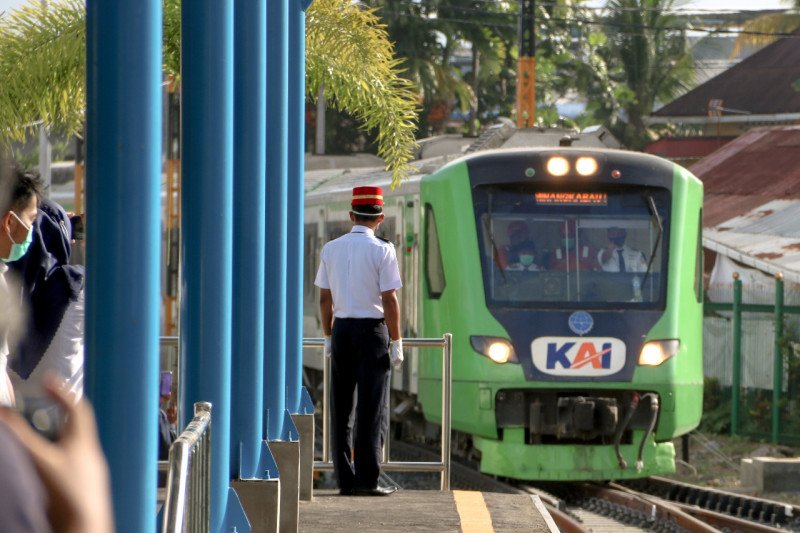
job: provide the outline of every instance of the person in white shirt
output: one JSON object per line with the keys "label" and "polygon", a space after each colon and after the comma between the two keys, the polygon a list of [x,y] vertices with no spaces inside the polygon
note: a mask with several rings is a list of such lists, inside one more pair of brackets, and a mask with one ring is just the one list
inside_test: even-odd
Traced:
{"label": "person in white shirt", "polygon": [[640,251],[630,247],[625,244],[627,233],[624,228],[612,227],[607,230],[608,244],[605,249],[600,250],[597,257],[601,267],[604,271],[611,272],[645,272],[647,269],[647,262],[643,253]]}
{"label": "person in white shirt", "polygon": [[[388,404],[390,365],[399,366],[403,362],[402,343],[400,335],[400,309],[396,293],[402,286],[395,250],[391,243],[376,236],[375,231],[384,219],[382,189],[378,187],[355,187],[353,191],[350,215],[353,226],[351,232],[326,244],[321,251],[320,264],[315,283],[320,289],[320,307],[325,338],[325,355],[331,358],[332,384],[331,397],[332,445],[334,469],[341,495],[385,496],[395,491],[395,487],[378,486],[383,443],[389,426]],[[350,424],[356,387],[355,433]]]}
{"label": "person in white shirt", "polygon": [[9,287],[8,263],[19,260],[25,255],[32,241],[33,226],[37,213],[41,187],[37,178],[23,172],[18,168],[4,165],[0,170],[0,309],[15,311],[1,313],[0,324],[0,405],[11,405],[15,403],[14,392],[7,371],[7,365],[9,350],[9,335],[13,329],[20,326],[21,303],[15,293]]}

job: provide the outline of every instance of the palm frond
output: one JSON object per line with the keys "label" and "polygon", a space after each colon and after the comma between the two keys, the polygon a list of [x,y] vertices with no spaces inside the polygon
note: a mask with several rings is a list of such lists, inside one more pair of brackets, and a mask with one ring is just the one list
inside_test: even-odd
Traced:
{"label": "palm frond", "polygon": [[340,0],[315,0],[307,12],[307,87],[310,95],[316,95],[323,85],[326,100],[338,108],[347,110],[361,120],[365,129],[377,128],[378,154],[386,163],[393,176],[392,187],[396,187],[413,168],[410,163],[416,143],[414,139],[417,117],[416,99],[417,90],[411,82],[401,76],[400,62],[393,57],[393,50],[385,29],[372,9],[365,9],[352,2]]}
{"label": "palm frond", "polygon": [[11,140],[24,140],[26,133],[34,123],[41,121],[50,128],[72,134],[80,132],[85,106],[85,13],[83,1],[75,0],[63,0],[50,3],[45,11],[33,0],[19,9],[6,12],[0,21],[0,113],[0,139],[7,144]]}

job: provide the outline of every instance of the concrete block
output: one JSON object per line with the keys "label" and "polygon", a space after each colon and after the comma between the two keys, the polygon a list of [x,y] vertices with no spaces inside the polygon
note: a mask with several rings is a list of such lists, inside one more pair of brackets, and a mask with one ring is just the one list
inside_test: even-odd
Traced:
{"label": "concrete block", "polygon": [[279,525],[281,533],[294,533],[298,532],[299,514],[299,487],[300,465],[300,441],[269,441],[268,445],[278,467],[281,488],[280,493],[280,521]]}
{"label": "concrete block", "polygon": [[315,431],[314,414],[292,414],[292,418],[298,431],[300,436],[299,479],[299,498],[303,501],[311,501],[313,497],[313,469],[314,459]]}
{"label": "concrete block", "polygon": [[231,487],[235,490],[244,509],[251,526],[252,533],[278,533],[280,518],[280,481],[276,478],[268,480],[236,480],[231,482]]}
{"label": "concrete block", "polygon": [[771,492],[800,492],[800,458],[753,457],[748,459],[743,459],[741,463],[741,478],[742,486],[754,487],[758,493]]}

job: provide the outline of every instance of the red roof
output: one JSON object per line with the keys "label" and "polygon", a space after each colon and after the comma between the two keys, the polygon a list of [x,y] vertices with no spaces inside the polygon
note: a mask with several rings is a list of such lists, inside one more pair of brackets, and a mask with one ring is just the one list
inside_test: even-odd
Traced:
{"label": "red roof", "polygon": [[691,171],[703,181],[705,189],[704,226],[714,226],[729,219],[747,212],[774,199],[789,198],[800,198],[800,126],[777,126],[752,129],[691,166]]}
{"label": "red roof", "polygon": [[650,144],[646,147],[645,152],[670,159],[699,159],[713,152],[718,149],[723,145],[734,139],[734,137],[689,137],[685,138],[663,138]]}

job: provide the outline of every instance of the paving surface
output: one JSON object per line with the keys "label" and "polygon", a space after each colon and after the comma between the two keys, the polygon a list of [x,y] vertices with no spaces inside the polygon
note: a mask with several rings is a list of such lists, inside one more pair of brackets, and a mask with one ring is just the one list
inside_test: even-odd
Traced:
{"label": "paving surface", "polygon": [[548,525],[549,515],[545,516],[530,495],[489,493],[474,493],[463,491],[446,492],[421,490],[401,490],[388,497],[346,497],[333,490],[315,490],[313,502],[300,501],[300,532],[419,532],[423,531],[448,532],[550,532],[552,527]]}

